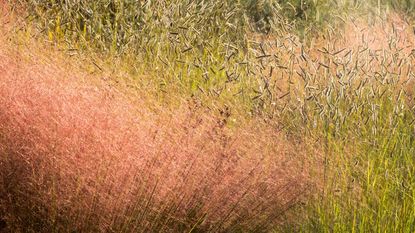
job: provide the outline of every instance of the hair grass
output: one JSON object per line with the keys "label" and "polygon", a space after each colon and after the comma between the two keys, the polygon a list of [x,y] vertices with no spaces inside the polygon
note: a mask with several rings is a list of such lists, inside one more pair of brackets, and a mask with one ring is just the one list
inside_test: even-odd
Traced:
{"label": "hair grass", "polygon": [[[220,231],[263,231],[344,232],[358,232],[387,231],[412,232],[414,224],[413,157],[414,118],[413,114],[414,38],[411,18],[403,10],[408,2],[350,1],[309,1],[309,9],[292,1],[266,6],[267,1],[253,2],[247,6],[242,2],[199,1],[195,2],[172,1],[170,5],[155,1],[141,6],[139,10],[123,1],[73,3],[69,2],[21,1],[29,12],[35,12],[32,26],[40,28],[48,38],[69,52],[83,53],[94,58],[93,67],[114,82],[125,82],[128,90],[142,108],[137,115],[148,116],[139,124],[142,148],[149,153],[179,156],[173,161],[159,159],[144,173],[160,178],[159,182],[144,179],[146,191],[138,191],[139,201],[137,206],[145,211],[138,214],[111,208],[115,206],[129,209],[124,205],[109,204],[112,215],[99,205],[93,208],[90,226],[126,231],[141,229],[157,231],[179,230]],[[117,119],[112,115],[137,118],[128,101],[118,99],[100,104],[91,99],[92,111],[104,111],[110,119]],[[104,142],[117,142],[110,137],[130,131],[120,129],[131,125],[114,122],[115,129],[97,125],[73,135],[88,135],[97,131]],[[58,79],[49,89],[60,90],[43,102],[62,101],[52,96],[67,96],[59,89],[72,86]],[[134,160],[101,159],[105,163],[136,166]],[[292,5],[296,13],[303,7],[301,15],[285,15],[277,10]],[[126,149],[116,154],[126,159],[137,151]],[[184,200],[189,200],[189,210],[174,198],[183,193]],[[104,81],[95,93],[98,97],[106,93],[104,86],[112,82]],[[138,228],[132,227],[114,216],[127,216]],[[174,177],[163,177],[164,169],[178,171]],[[112,150],[100,145],[101,151],[92,153],[102,156]],[[303,41],[293,29],[302,30],[309,38]],[[295,185],[298,190],[287,189],[280,179]],[[171,188],[170,184],[184,184],[185,190]],[[189,165],[194,152],[200,155],[193,165]],[[259,34],[254,29],[265,29],[269,35]],[[274,158],[289,158],[289,165]],[[249,200],[263,203],[258,209]],[[247,202],[230,197],[235,193]],[[293,209],[281,216],[285,206]],[[61,144],[63,148],[79,148],[71,145]],[[104,216],[112,216],[117,220],[109,221]],[[261,192],[264,187],[271,189],[269,193]],[[91,110],[85,106],[86,119]],[[118,186],[118,182],[103,182],[107,184]],[[53,81],[57,75],[45,75]],[[149,96],[140,93],[151,89]],[[183,177],[194,177],[183,183]],[[63,220],[74,220],[64,214]],[[276,223],[265,224],[268,218]],[[51,135],[48,130],[39,135]],[[216,187],[222,181],[228,185]],[[155,202],[156,196],[165,202]],[[157,192],[158,188],[172,191]],[[53,114],[55,110],[41,110]],[[266,164],[258,168],[252,164]],[[275,144],[270,138],[279,138]],[[104,121],[89,120],[96,124]],[[257,179],[270,179],[261,183]],[[207,176],[213,179],[202,182]],[[176,165],[181,169],[169,169]],[[308,183],[307,192],[302,189]]]}

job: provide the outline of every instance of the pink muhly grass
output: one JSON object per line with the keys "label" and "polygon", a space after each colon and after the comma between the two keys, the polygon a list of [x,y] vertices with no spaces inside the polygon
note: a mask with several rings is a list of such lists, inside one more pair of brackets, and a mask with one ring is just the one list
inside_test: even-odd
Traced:
{"label": "pink muhly grass", "polygon": [[150,111],[149,102],[137,100],[133,102],[103,81],[98,81],[74,67],[64,68],[64,61],[60,59],[47,59],[41,53],[19,54],[3,45],[0,49],[0,211],[15,231],[60,232],[149,232],[178,232],[194,230],[219,232],[228,231],[266,231],[278,224],[286,210],[296,202],[307,184],[305,173],[298,160],[299,149],[282,136],[263,126],[252,123],[238,130],[227,130],[201,110],[181,108],[172,112]]}

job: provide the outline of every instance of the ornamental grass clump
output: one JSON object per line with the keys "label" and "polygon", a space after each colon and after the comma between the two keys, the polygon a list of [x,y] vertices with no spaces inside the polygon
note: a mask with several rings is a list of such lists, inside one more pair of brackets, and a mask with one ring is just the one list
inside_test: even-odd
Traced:
{"label": "ornamental grass clump", "polygon": [[307,186],[306,166],[297,166],[302,151],[282,135],[260,123],[248,123],[242,128],[234,130],[224,127],[222,119],[212,116],[201,108],[183,101],[182,107],[169,111],[152,105],[150,101],[129,98],[127,93],[96,77],[67,64],[52,52],[37,53],[33,45],[30,52],[26,49],[17,49],[3,37],[0,52],[0,211],[12,231],[59,232],[172,232],[198,230],[203,231],[266,231],[278,224],[288,209],[297,202]]}

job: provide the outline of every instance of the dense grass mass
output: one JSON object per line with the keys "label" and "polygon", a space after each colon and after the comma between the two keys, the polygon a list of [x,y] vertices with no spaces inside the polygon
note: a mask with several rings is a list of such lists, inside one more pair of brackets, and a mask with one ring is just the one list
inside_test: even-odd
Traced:
{"label": "dense grass mass", "polygon": [[[1,157],[2,196],[11,197],[4,200],[4,211],[13,225],[21,227],[22,231],[52,232],[157,231],[236,231],[240,229],[262,232],[278,223],[285,210],[291,207],[304,191],[308,179],[304,170],[292,156],[301,157],[300,151],[276,133],[260,126],[246,126],[243,131],[228,132],[217,122],[193,108],[191,113],[186,106],[172,113],[150,112],[140,100],[130,102],[114,89],[105,87],[105,83],[82,81],[81,77],[92,79],[84,74],[59,68],[60,60],[46,58],[38,54],[32,54],[43,61],[39,64],[12,52],[6,47],[7,43],[3,40],[1,69],[0,102],[3,110],[0,117],[2,138]],[[261,135],[252,133],[258,130],[269,133]],[[261,150],[261,155],[255,154]]]}
{"label": "dense grass mass", "polygon": [[101,1],[70,1],[16,0],[2,3],[0,65],[0,230],[17,232],[415,232],[415,226],[415,119],[414,110],[415,40],[412,1],[285,0],[195,1],[186,0],[152,1],[105,0]]}

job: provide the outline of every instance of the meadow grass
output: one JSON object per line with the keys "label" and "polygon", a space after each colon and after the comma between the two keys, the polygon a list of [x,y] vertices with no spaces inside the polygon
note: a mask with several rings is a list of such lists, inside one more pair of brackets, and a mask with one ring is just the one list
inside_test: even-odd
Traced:
{"label": "meadow grass", "polygon": [[185,101],[176,109],[170,111],[159,106],[157,102],[140,99],[138,94],[132,99],[118,88],[101,79],[103,74],[96,76],[77,70],[76,63],[72,65],[57,54],[31,45],[29,50],[24,47],[17,49],[5,37],[0,52],[1,62],[0,104],[2,111],[0,117],[1,146],[0,193],[2,197],[1,212],[11,231],[20,232],[111,232],[252,231],[266,231],[281,223],[287,209],[294,205],[308,186],[307,166],[297,164],[302,151],[284,137],[261,122],[250,122],[234,130],[224,128],[226,118],[214,117],[196,104]]}
{"label": "meadow grass", "polygon": [[[100,200],[109,208],[91,207],[90,218],[78,213],[76,208],[55,215],[51,221],[42,207],[59,199],[45,191],[44,186],[35,186],[35,191],[26,189],[22,192],[33,193],[42,202],[19,202],[20,208],[39,208],[29,212],[36,220],[27,225],[20,220],[22,211],[13,212],[14,222],[23,231],[71,228],[94,231],[83,226],[94,226],[95,230],[134,231],[138,229],[156,231],[189,231],[256,232],[260,231],[343,232],[413,232],[415,224],[414,180],[414,92],[413,88],[415,39],[410,11],[414,7],[410,1],[194,1],[46,1],[13,1],[13,6],[30,15],[17,33],[24,37],[45,38],[70,56],[85,60],[79,70],[94,72],[93,76],[109,77],[103,82],[119,86],[133,99],[147,98],[140,105],[149,109],[132,116],[128,107],[107,107],[125,103],[119,99],[95,110],[109,112],[109,119],[115,120],[117,114],[131,118],[156,112],[139,127],[159,129],[161,140],[138,139],[144,149],[154,144],[146,153],[166,153],[178,158],[171,161],[158,159],[163,168],[140,166],[145,162],[129,162],[127,154],[141,154],[133,149],[112,154],[108,148],[85,154],[117,156],[124,159],[111,159],[115,164],[108,173],[111,185],[119,186],[118,181],[129,173],[117,175],[117,164],[135,164],[163,182],[147,181],[149,187],[128,198],[142,197],[133,209],[126,203],[114,209],[113,196]],[[112,141],[107,134],[123,134],[123,123],[110,123],[112,130],[104,130],[102,124],[95,127],[101,142]],[[23,131],[6,137],[1,145],[14,153],[22,136],[33,137]],[[59,79],[46,88],[58,91],[45,99],[68,95],[64,86],[72,86]],[[45,130],[49,124],[29,121],[19,127],[23,130],[30,125]],[[182,170],[194,173],[194,181],[180,183]],[[223,166],[229,169],[205,182],[203,173],[212,174]],[[263,165],[256,175],[240,172],[252,168],[255,161]],[[32,104],[27,109],[60,116],[56,110],[39,109]],[[162,174],[176,165],[178,175],[168,179]],[[98,203],[80,191],[83,198],[79,206]],[[193,153],[201,153],[196,167],[188,168]],[[191,201],[187,209],[174,196],[184,191],[182,199]],[[226,166],[210,161],[208,154],[213,154],[213,161],[225,155]],[[242,203],[232,198],[230,190],[243,193]],[[170,195],[150,192],[155,183]],[[215,185],[229,176],[230,182],[218,191]],[[20,129],[4,120],[1,130]],[[11,83],[2,87],[6,92],[18,84],[6,75]],[[58,145],[63,155],[66,147],[80,148],[76,145],[62,143]],[[16,119],[27,119],[5,110],[4,116]],[[99,178],[86,169],[79,177]],[[100,185],[96,194],[104,195],[108,187]],[[221,155],[220,151],[235,151],[239,159],[233,160],[233,153]],[[277,161],[286,160],[290,161],[286,171]],[[153,206],[151,212],[140,212],[149,202]],[[192,147],[184,150],[179,146],[182,139]],[[173,184],[181,183],[183,189],[170,188],[168,180]],[[7,164],[15,165],[15,157],[9,155]],[[246,197],[244,191],[248,187],[256,191]],[[298,189],[292,190],[280,185],[289,183]],[[74,135],[88,136],[81,128]],[[51,138],[53,130],[39,134]],[[15,67],[25,77],[26,68]],[[143,133],[130,138],[141,138],[152,133]],[[95,106],[95,99],[83,104]],[[236,144],[229,144],[231,136],[235,137]],[[69,171],[75,168],[58,164]],[[268,192],[256,192],[269,186]],[[6,93],[2,104],[8,105]],[[75,190],[67,185],[69,195]],[[50,143],[50,139],[33,143]],[[131,182],[129,187],[134,190],[136,183]],[[57,204],[46,208],[62,208]],[[33,178],[49,176],[42,173]],[[43,154],[34,150],[35,157]],[[40,65],[38,76],[43,77]],[[221,200],[231,201],[225,206]],[[24,95],[19,101],[27,102]],[[219,212],[211,215],[212,208]],[[260,204],[251,198],[261,199]],[[38,221],[43,223],[39,226],[33,224]],[[119,188],[129,193],[129,188]],[[134,144],[128,139],[126,145]]]}

